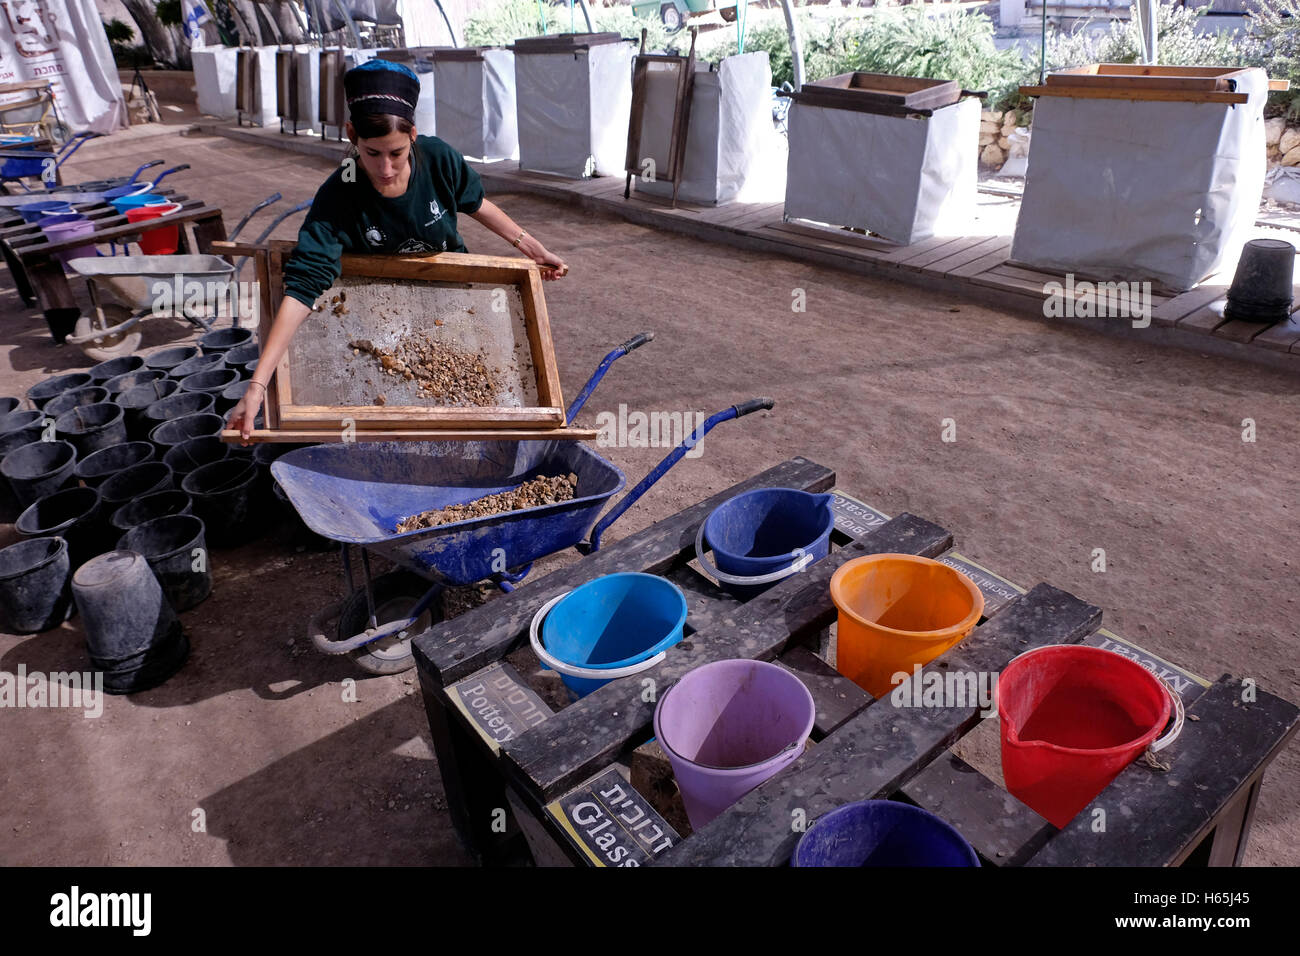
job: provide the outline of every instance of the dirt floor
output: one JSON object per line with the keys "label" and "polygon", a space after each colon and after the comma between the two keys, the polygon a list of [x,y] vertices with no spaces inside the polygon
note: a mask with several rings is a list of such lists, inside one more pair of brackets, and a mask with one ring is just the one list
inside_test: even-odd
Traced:
{"label": "dirt floor", "polygon": [[[1300,464],[1300,379],[1259,367],[1058,328],[925,291],[693,241],[524,196],[491,197],[571,265],[570,277],[545,287],[565,394],[574,395],[606,350],[639,331],[654,330],[657,340],[616,365],[581,417],[590,426],[602,410],[712,412],[742,399],[770,394],[776,409],[721,427],[613,528],[615,539],[795,454],[834,467],[841,488],[892,515],[908,510],[950,528],[962,553],[1024,586],[1049,580],[1103,607],[1107,627],[1211,680],[1228,671],[1299,702],[1297,574],[1300,564],[1300,501],[1292,497]],[[183,618],[195,647],[186,668],[157,690],[109,701],[98,720],[70,710],[9,710],[0,737],[0,862],[15,864],[461,864],[469,861],[453,837],[414,674],[375,678],[306,647],[304,622],[341,592],[335,556],[308,550],[284,527],[253,545],[214,554],[214,595]],[[229,227],[258,199],[278,189],[290,204],[310,197],[329,171],[328,162],[210,137],[181,135],[175,127],[158,135],[125,134],[82,148],[69,172],[75,179],[124,173],[153,156],[192,164],[172,185],[225,206]],[[89,365],[78,350],[53,347],[40,315],[23,307],[5,278],[0,304],[7,326],[0,352],[0,394],[19,395],[46,375]],[[1300,747],[1291,744],[1266,776],[1247,864],[1300,864]],[[80,670],[87,665],[76,619],[40,637],[0,636],[0,670]],[[608,448],[603,451],[634,480],[648,472],[664,448]],[[462,230],[470,250],[507,255],[509,246],[467,219]],[[191,338],[186,327],[154,321],[150,347]],[[1091,570],[1095,548],[1105,548],[1106,572]],[[1256,441],[1241,440],[1246,418],[1255,421]],[[797,289],[806,294],[807,312],[792,312]],[[941,440],[946,419],[955,422],[956,441]],[[276,233],[292,238],[300,216]]]}

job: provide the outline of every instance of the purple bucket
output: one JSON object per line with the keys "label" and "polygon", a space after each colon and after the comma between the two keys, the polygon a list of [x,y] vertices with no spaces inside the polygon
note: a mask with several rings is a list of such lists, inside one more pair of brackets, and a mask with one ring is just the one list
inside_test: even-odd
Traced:
{"label": "purple bucket", "polygon": [[[41,227],[42,231],[51,242],[59,242],[78,237],[92,235],[96,228],[93,221],[83,219],[64,222],[57,222]],[[57,253],[57,257],[64,262],[74,258],[93,257],[99,255],[94,244],[88,244]]]}
{"label": "purple bucket", "polygon": [[692,670],[660,698],[653,717],[656,738],[669,757],[691,826],[698,830],[752,790],[796,760],[802,754],[815,720],[815,704],[809,691],[797,677],[773,663],[736,659],[713,662]]}

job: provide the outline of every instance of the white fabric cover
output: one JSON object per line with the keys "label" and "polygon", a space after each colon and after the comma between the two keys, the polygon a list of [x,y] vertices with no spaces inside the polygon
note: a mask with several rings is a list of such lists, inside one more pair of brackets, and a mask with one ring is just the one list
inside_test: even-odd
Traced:
{"label": "white fabric cover", "polygon": [[[688,128],[683,175],[678,197],[682,201],[701,204],[721,204],[735,199],[758,166],[774,135],[771,106],[771,69],[766,51],[724,58],[713,72],[703,62],[696,75]],[[661,173],[666,169],[675,94],[675,73],[650,73],[640,141],[642,157],[652,157]],[[672,197],[672,181],[645,182],[638,167],[635,188],[654,196]]]}
{"label": "white fabric cover", "polygon": [[1265,171],[1263,110],[1267,94],[1267,76],[1253,68],[1238,82],[1238,92],[1248,93],[1249,101],[1242,105],[1039,97],[1035,106],[1026,182],[1010,259],[1040,269],[1077,273],[1110,280],[1153,281],[1175,291],[1188,290],[1237,254],[1252,228],[1260,202]]}
{"label": "white fabric cover", "polygon": [[516,54],[515,67],[520,168],[577,178],[587,175],[619,175],[623,173],[631,100],[631,61],[634,54],[631,44],[623,42],[599,45],[572,53]]}
{"label": "white fabric cover", "polygon": [[[0,82],[11,83],[50,79],[60,118],[75,132],[91,130],[105,135],[126,125],[126,109],[116,66],[95,2],[87,0],[6,0],[0,23]],[[0,96],[0,103],[22,102],[34,95],[29,90]]]}
{"label": "white fabric cover", "polygon": [[438,136],[467,157],[492,162],[517,156],[518,144],[514,78],[514,54],[507,50],[485,50],[481,61],[435,60]]}
{"label": "white fabric cover", "polygon": [[236,112],[236,69],[237,49],[233,47],[213,46],[192,51],[192,57],[198,108],[201,113],[224,119],[234,119]]}
{"label": "white fabric cover", "polygon": [[980,101],[969,97],[935,111],[931,116],[892,116],[792,103],[789,115],[789,152],[784,213],[789,217],[868,230],[892,241],[908,245],[936,234],[960,234],[961,221],[973,214],[976,198]]}

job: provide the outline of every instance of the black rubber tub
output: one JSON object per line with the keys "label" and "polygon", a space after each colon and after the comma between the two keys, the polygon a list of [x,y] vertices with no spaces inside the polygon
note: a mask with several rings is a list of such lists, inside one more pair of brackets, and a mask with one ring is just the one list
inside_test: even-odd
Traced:
{"label": "black rubber tub", "polygon": [[159,424],[150,434],[150,440],[161,449],[167,450],[191,438],[218,435],[224,426],[224,418],[213,413],[199,413]]}
{"label": "black rubber tub", "polygon": [[265,523],[259,520],[265,512],[257,495],[257,467],[251,460],[241,457],[231,457],[199,467],[183,479],[180,487],[192,497],[194,515],[203,520],[209,531],[210,543],[217,546],[229,546],[246,542],[265,529]]}
{"label": "black rubber tub", "polygon": [[108,549],[112,543],[102,511],[99,493],[95,488],[71,487],[41,498],[23,511],[14,524],[17,532],[30,537],[58,536],[67,541],[71,566],[74,570],[86,561]]}
{"label": "black rubber tub", "polygon": [[174,487],[174,477],[170,467],[160,461],[148,461],[128,468],[105,480],[98,488],[106,510],[110,514],[133,499]]}
{"label": "black rubber tub", "polygon": [[58,436],[72,443],[77,450],[79,458],[86,457],[100,450],[127,441],[127,432],[123,409],[112,401],[72,408],[58,417],[55,425]]}
{"label": "black rubber tub", "polygon": [[89,373],[78,372],[61,375],[48,378],[35,385],[27,391],[26,396],[35,408],[42,409],[47,402],[58,395],[70,389],[79,388],[94,384]]}
{"label": "black rubber tub", "polygon": [[160,370],[166,373],[176,366],[198,355],[199,349],[193,346],[179,346],[160,350],[150,355],[145,357],[144,364],[145,368]]}
{"label": "black rubber tub", "polygon": [[101,383],[121,375],[144,368],[144,358],[139,355],[127,355],[111,359],[100,363],[92,367],[88,372],[94,382]]}
{"label": "black rubber tub", "polygon": [[73,482],[77,456],[75,446],[65,441],[36,441],[10,451],[0,463],[0,472],[9,482],[20,507],[24,509],[41,498],[60,490]]}
{"label": "black rubber tub", "polygon": [[165,373],[159,370],[147,368],[147,367],[119,375],[104,382],[102,386],[109,390],[110,394],[114,396],[142,384],[165,378]]}
{"label": "black rubber tub", "polygon": [[203,335],[198,340],[198,345],[203,354],[226,353],[233,349],[250,343],[253,337],[252,329],[234,328],[215,329]]}
{"label": "black rubber tub", "polygon": [[155,459],[156,447],[148,441],[130,441],[117,444],[100,450],[80,460],[74,471],[75,477],[90,487],[96,487],[115,474],[132,466]]}
{"label": "black rubber tub", "polygon": [[136,498],[117,509],[111,516],[110,523],[118,532],[123,533],[147,521],[168,515],[192,513],[192,503],[188,494],[178,489],[167,489]]}
{"label": "black rubber tub", "polygon": [[148,407],[178,391],[179,382],[164,378],[134,387],[118,394],[116,401],[124,409],[128,433],[130,440],[144,440],[157,423],[146,420],[145,413]]}
{"label": "black rubber tub", "polygon": [[86,406],[105,402],[110,400],[111,396],[107,389],[102,386],[96,385],[73,389],[64,392],[47,402],[43,410],[46,416],[56,418],[60,415],[76,407]]}
{"label": "black rubber tub", "polygon": [[70,616],[72,602],[68,587],[71,566],[66,542],[57,536],[24,540],[0,550],[0,617],[5,632],[15,634],[36,634],[56,627]]}
{"label": "black rubber tub", "polygon": [[118,547],[144,555],[174,610],[180,612],[194,607],[211,594],[212,581],[207,552],[204,522],[192,514],[178,514],[153,518],[122,534]]}

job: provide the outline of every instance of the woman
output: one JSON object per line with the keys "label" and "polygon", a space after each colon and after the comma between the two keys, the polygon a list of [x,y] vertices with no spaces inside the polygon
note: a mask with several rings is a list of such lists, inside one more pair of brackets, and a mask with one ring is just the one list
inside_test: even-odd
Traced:
{"label": "woman", "polygon": [[341,253],[424,254],[467,251],[456,227],[457,212],[470,215],[541,266],[543,279],[557,279],[567,274],[567,265],[485,198],[480,179],[461,154],[436,137],[418,136],[413,121],[420,87],[415,73],[401,65],[376,58],[345,73],[344,84],[350,119],[345,128],[357,156],[345,162],[321,185],[300,231],[297,248],[284,265],[284,295],[249,386],[227,422],[247,440],[265,398],[266,387],[297,328],[311,312],[316,300],[339,278]]}

